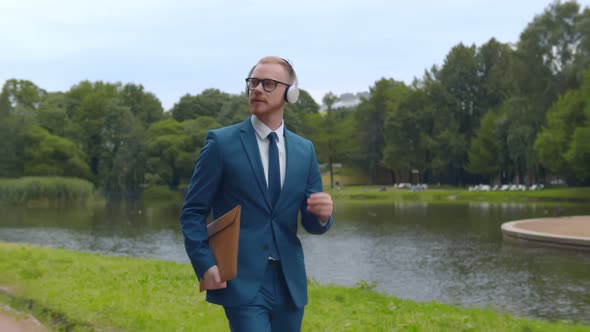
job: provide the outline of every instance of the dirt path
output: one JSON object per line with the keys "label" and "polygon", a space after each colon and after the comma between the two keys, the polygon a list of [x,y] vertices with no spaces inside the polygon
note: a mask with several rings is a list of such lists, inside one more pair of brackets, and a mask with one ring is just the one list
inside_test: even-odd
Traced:
{"label": "dirt path", "polygon": [[48,330],[44,327],[33,317],[29,315],[25,314],[19,313],[8,307],[0,305],[0,331],[5,332],[47,332]]}

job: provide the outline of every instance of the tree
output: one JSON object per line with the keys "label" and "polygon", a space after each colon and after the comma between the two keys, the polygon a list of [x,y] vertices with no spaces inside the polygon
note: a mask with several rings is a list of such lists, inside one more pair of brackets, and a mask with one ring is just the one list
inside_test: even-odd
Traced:
{"label": "tree", "polygon": [[568,175],[573,174],[578,181],[584,181],[587,177],[585,169],[589,166],[587,159],[588,142],[583,139],[587,137],[587,129],[590,118],[590,68],[584,72],[584,78],[580,88],[569,91],[560,97],[547,114],[547,124],[540,132],[534,144],[534,149],[539,159],[540,163],[552,173],[566,177],[570,182],[574,181],[573,177]]}
{"label": "tree", "polygon": [[492,177],[498,175],[502,168],[500,153],[501,138],[498,132],[497,115],[493,112],[489,112],[481,119],[481,124],[476,133],[476,137],[472,140],[470,148],[468,152],[469,162],[465,169],[472,174],[478,174]]}
{"label": "tree", "polygon": [[43,99],[45,92],[30,81],[12,79],[5,82],[0,95],[0,177],[18,177],[23,175],[24,169],[24,135],[26,126],[33,123],[34,119],[34,115],[39,102]]}
{"label": "tree", "polygon": [[28,125],[25,131],[24,140],[26,149],[24,155],[24,175],[47,176],[60,176],[77,177],[86,179],[90,179],[90,171],[86,163],[84,154],[74,143],[67,139],[52,134],[47,130],[36,125]]}
{"label": "tree", "polygon": [[[576,24],[579,20],[579,4],[575,2],[563,2],[555,1],[547,7],[543,13],[536,16],[527,26],[520,36],[515,54],[512,70],[517,89],[516,93],[518,97],[527,97],[532,111],[529,118],[534,128],[538,131],[543,123],[547,111],[557,98],[561,94],[569,89],[579,87],[580,80],[577,73],[579,70],[574,62],[577,57],[577,50],[585,51],[579,47],[583,35],[576,29]],[[586,61],[580,58],[580,62]]]}
{"label": "tree", "polygon": [[121,94],[122,104],[129,107],[131,112],[140,122],[146,128],[153,122],[159,121],[163,118],[164,112],[161,102],[153,93],[145,92],[143,85],[127,84],[121,89]]}
{"label": "tree", "polygon": [[319,111],[320,107],[317,103],[306,90],[302,89],[299,89],[300,92],[298,101],[295,104],[295,105],[299,111],[300,110],[307,113],[316,113]]}
{"label": "tree", "polygon": [[[215,119],[222,126],[226,126],[244,121],[250,114],[248,108],[248,102],[244,95],[240,94],[241,95],[228,95],[227,99],[223,103],[219,112],[213,117],[209,117]],[[203,143],[200,140],[199,143]]]}
{"label": "tree", "polygon": [[[507,155],[512,164],[507,171],[515,176],[517,182],[521,176],[536,177],[542,172],[541,164],[550,170],[561,169],[564,165],[562,152],[557,153],[556,148],[564,143],[563,137],[554,130],[554,138],[542,133],[542,127],[546,120],[548,112],[560,96],[568,90],[577,88],[581,84],[579,65],[587,61],[584,55],[588,50],[584,42],[584,24],[579,24],[588,14],[579,14],[579,5],[574,2],[561,3],[557,1],[549,5],[543,13],[537,16],[527,26],[520,36],[511,66],[515,90],[511,98],[506,101],[503,107],[507,118],[505,130],[506,136]],[[555,158],[549,161],[551,155]]]}
{"label": "tree", "polygon": [[331,92],[327,92],[329,93],[325,94],[322,100],[323,104],[326,105],[328,114],[332,109],[334,104],[337,102],[338,98],[338,97]]}
{"label": "tree", "polygon": [[584,119],[584,114],[585,102],[574,89],[561,96],[547,114],[547,127],[543,128],[538,135],[534,144],[534,148],[542,165],[553,174],[567,174],[570,169],[563,153],[568,150],[574,130]]}
{"label": "tree", "polygon": [[0,94],[0,119],[8,117],[12,112],[12,106],[10,102],[9,97],[8,85],[6,84],[5,83]]}
{"label": "tree", "polygon": [[576,71],[580,79],[582,78],[580,74],[586,68],[590,65],[590,8],[586,7],[581,14],[578,15],[575,22],[575,29],[579,35],[579,42],[577,45],[575,55],[575,63]]}
{"label": "tree", "polygon": [[66,96],[62,93],[48,93],[36,112],[36,118],[39,125],[55,135],[61,136],[65,136],[68,128],[72,125],[66,111]]}
{"label": "tree", "polygon": [[19,177],[23,175],[23,161],[24,147],[23,138],[25,122],[18,118],[10,114],[5,117],[0,117],[0,177]]}
{"label": "tree", "polygon": [[447,126],[443,128],[439,125],[436,135],[431,139],[430,144],[432,151],[432,158],[431,167],[434,174],[438,176],[445,175],[449,179],[451,183],[461,185],[464,183],[463,170],[467,161],[466,159],[467,149],[469,145],[463,134],[461,134],[457,122],[450,122]]}
{"label": "tree", "polygon": [[123,104],[121,98],[121,84],[84,81],[70,89],[66,96],[66,112],[76,125],[66,134],[77,142],[85,153],[94,183],[109,195],[129,194],[133,196],[137,195],[143,180],[145,157],[143,152],[146,143],[143,139],[143,127],[133,114],[128,106]]}
{"label": "tree", "polygon": [[333,109],[333,104],[337,98],[330,92],[322,99],[327,106],[326,112],[322,114],[315,112],[307,113],[307,117],[305,123],[307,123],[309,132],[307,136],[313,141],[317,151],[319,161],[327,164],[330,178],[330,187],[334,188],[334,174],[333,165],[337,162],[343,162],[348,154],[354,154],[356,149],[354,142],[351,138],[354,137],[355,129],[354,118],[342,109]]}
{"label": "tree", "polygon": [[178,103],[174,105],[171,112],[173,117],[180,122],[190,119],[196,118],[200,116],[207,116],[216,117],[222,108],[224,103],[230,99],[230,95],[217,89],[206,89],[196,96],[192,96],[189,94],[184,95]]}
{"label": "tree", "polygon": [[447,56],[441,70],[436,72],[436,77],[441,83],[445,90],[442,98],[443,105],[453,118],[449,119],[457,122],[459,132],[469,141],[473,135],[485,110],[482,106],[480,97],[482,89],[477,59],[475,46],[468,47],[461,44],[456,45],[458,46],[453,47]]}
{"label": "tree", "polygon": [[206,136],[209,130],[223,127],[215,118],[208,116],[203,116],[196,119],[187,120],[181,123],[184,129],[184,133],[190,137],[190,144],[195,148],[200,147],[205,141]]}
{"label": "tree", "polygon": [[[585,126],[576,128],[572,136],[570,147],[565,154],[565,158],[573,170],[576,177],[579,181],[586,181],[590,180],[590,125],[587,121]],[[590,119],[590,114],[587,114],[587,119]]]}
{"label": "tree", "polygon": [[487,112],[498,109],[502,102],[514,94],[514,84],[510,71],[514,52],[509,45],[498,42],[495,38],[491,38],[487,43],[478,48],[476,56],[477,68],[477,72],[480,79],[478,91],[478,98],[480,106],[482,109],[482,116]]}
{"label": "tree", "polygon": [[100,152],[99,172],[101,180],[101,185],[108,197],[117,198],[121,197],[135,199],[139,196],[144,180],[146,157],[146,149],[145,130],[140,120],[135,117],[127,107],[118,105],[104,115],[104,125],[101,140],[102,148]]}
{"label": "tree", "polygon": [[198,147],[191,136],[191,128],[195,123],[189,122],[185,124],[179,122],[172,118],[153,123],[147,131],[148,146],[147,147],[147,170],[153,178],[153,176],[159,179],[161,183],[165,183],[172,189],[177,189],[182,179],[186,180],[191,176]]}
{"label": "tree", "polygon": [[[405,90],[399,93],[402,98],[398,103],[398,106],[393,108],[393,111],[387,115],[384,127],[384,137],[385,145],[383,154],[382,165],[393,172],[394,182],[410,182],[412,171],[416,169],[419,170],[419,177],[424,176],[429,165],[429,141],[427,136],[429,130],[431,115],[431,106],[422,89],[415,86],[413,90],[402,85],[398,88]],[[422,182],[421,177],[417,180]]]}
{"label": "tree", "polygon": [[37,108],[47,93],[46,91],[36,86],[33,82],[26,80],[21,80],[11,79],[6,81],[3,90],[3,94],[6,90],[8,96],[9,102],[12,109],[18,112],[31,112]]}
{"label": "tree", "polygon": [[172,117],[177,121],[184,121],[190,119],[194,117],[193,102],[194,97],[189,94],[184,94],[180,99],[178,103],[175,103],[171,111]]}
{"label": "tree", "polygon": [[314,126],[307,121],[310,118],[309,115],[316,114],[320,107],[305,90],[300,89],[300,95],[298,100],[296,103],[292,104],[287,103],[285,107],[284,117],[287,128],[295,133],[302,134],[309,132]]}
{"label": "tree", "polygon": [[456,184],[461,184],[470,180],[465,173],[465,167],[467,163],[467,150],[478,126],[482,115],[487,111],[487,107],[482,104],[482,74],[486,71],[479,66],[477,55],[477,50],[474,45],[469,47],[459,44],[451,49],[441,68],[433,67],[430,72],[425,72],[424,83],[426,93],[433,107],[431,133],[427,135],[431,152],[431,168],[433,175],[444,182]]}
{"label": "tree", "polygon": [[359,124],[359,138],[364,144],[364,151],[361,152],[366,161],[369,177],[369,184],[373,184],[377,182],[377,171],[383,156],[384,143],[384,132],[383,127],[388,114],[394,110],[401,99],[400,93],[403,93],[405,85],[392,79],[387,79],[383,78],[376,82],[374,86],[370,88],[370,95],[368,99],[363,99],[359,105],[356,115],[356,119]]}

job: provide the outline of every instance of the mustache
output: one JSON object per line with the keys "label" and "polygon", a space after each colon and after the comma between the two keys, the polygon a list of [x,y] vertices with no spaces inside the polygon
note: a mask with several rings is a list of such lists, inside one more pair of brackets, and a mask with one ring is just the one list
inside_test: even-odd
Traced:
{"label": "mustache", "polygon": [[266,102],[266,100],[265,99],[260,97],[261,96],[251,96],[249,99],[250,102]]}

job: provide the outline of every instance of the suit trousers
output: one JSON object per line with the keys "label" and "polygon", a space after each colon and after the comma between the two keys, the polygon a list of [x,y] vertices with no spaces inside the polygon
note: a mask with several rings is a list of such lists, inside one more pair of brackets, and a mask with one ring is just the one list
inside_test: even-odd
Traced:
{"label": "suit trousers", "polygon": [[296,308],[291,299],[279,261],[269,260],[261,287],[253,302],[240,306],[224,307],[225,312],[232,332],[300,332],[304,312],[304,308]]}

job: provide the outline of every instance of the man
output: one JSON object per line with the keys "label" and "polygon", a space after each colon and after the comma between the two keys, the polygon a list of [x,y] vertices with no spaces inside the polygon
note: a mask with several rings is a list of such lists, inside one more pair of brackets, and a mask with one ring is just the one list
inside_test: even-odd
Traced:
{"label": "man", "polygon": [[[301,216],[301,224],[308,233],[323,234],[332,226],[333,201],[330,195],[322,191],[321,177],[313,144],[286,129],[283,119],[285,102],[296,102],[298,95],[296,74],[291,64],[281,57],[263,57],[252,69],[246,79],[249,108],[252,116],[241,123],[209,132],[196,165],[183,206],[180,220],[187,252],[197,276],[207,289],[207,301],[223,306],[232,332],[251,331],[300,331],[307,297],[307,283],[302,246],[297,236],[297,216]],[[207,239],[206,220],[211,210],[215,219],[239,204],[241,207],[241,218],[237,277],[227,282],[222,281]]]}

